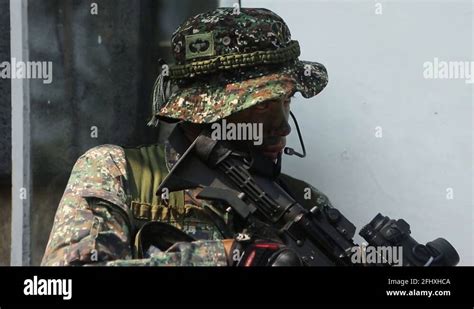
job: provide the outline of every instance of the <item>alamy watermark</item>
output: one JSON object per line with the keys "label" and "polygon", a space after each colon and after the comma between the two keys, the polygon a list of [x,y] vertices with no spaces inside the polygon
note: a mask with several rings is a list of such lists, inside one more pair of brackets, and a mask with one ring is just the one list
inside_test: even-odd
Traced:
{"label": "alamy watermark", "polygon": [[53,65],[51,61],[19,61],[15,58],[11,58],[11,62],[5,61],[0,63],[0,78],[5,79],[42,79],[44,84],[51,84],[53,80]]}
{"label": "alamy watermark", "polygon": [[466,84],[474,84],[474,77],[473,73],[474,69],[474,61],[445,61],[438,59],[436,56],[432,61],[428,61],[424,62],[423,67],[423,75],[425,79],[464,79]]}
{"label": "alamy watermark", "polygon": [[55,296],[62,296],[64,300],[70,300],[72,297],[72,279],[41,279],[34,275],[33,279],[28,279],[24,280],[24,288],[23,292],[25,296]]}
{"label": "alamy watermark", "polygon": [[352,255],[351,256],[351,262],[354,264],[386,264],[394,266],[403,266],[403,250],[402,246],[370,246],[369,247],[367,243],[363,243],[359,246],[355,246],[351,248]]}
{"label": "alamy watermark", "polygon": [[211,125],[212,132],[211,133],[211,138],[214,140],[226,140],[233,141],[238,140],[242,141],[244,140],[253,141],[254,145],[262,145],[263,141],[263,123],[227,123],[226,119],[223,119],[222,122],[216,122]]}

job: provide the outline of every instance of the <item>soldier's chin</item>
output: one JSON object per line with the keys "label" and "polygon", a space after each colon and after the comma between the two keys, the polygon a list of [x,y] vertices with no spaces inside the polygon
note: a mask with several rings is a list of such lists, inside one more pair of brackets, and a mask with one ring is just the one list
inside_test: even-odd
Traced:
{"label": "soldier's chin", "polygon": [[272,152],[265,152],[265,151],[261,153],[264,155],[264,156],[273,160],[276,160],[281,152],[281,149],[280,151]]}

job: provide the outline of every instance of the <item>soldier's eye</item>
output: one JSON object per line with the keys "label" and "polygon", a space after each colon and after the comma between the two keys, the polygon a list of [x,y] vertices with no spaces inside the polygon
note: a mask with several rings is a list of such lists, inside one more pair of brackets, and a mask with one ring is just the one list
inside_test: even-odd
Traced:
{"label": "soldier's eye", "polygon": [[265,101],[261,103],[260,103],[255,106],[255,109],[260,110],[264,110],[269,108],[271,102],[269,101]]}

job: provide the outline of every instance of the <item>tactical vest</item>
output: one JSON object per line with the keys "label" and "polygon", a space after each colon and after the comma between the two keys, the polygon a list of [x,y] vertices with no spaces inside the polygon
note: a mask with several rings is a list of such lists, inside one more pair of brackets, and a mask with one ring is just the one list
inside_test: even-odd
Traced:
{"label": "tactical vest", "polygon": [[[152,221],[167,223],[183,231],[187,234],[197,239],[220,239],[224,238],[216,224],[216,220],[210,220],[209,214],[204,214],[202,209],[195,205],[185,203],[185,191],[170,192],[168,202],[163,201],[161,197],[156,195],[157,189],[169,172],[167,165],[164,144],[155,144],[133,148],[124,148],[127,165],[127,178],[128,205],[131,211],[132,231],[135,256],[141,258],[135,254],[141,247],[139,240],[140,232],[145,224]],[[295,200],[308,209],[316,205],[330,204],[326,196],[303,181],[281,174],[278,181]]]}
{"label": "tactical vest", "polygon": [[144,242],[149,243],[152,234],[155,239],[157,234],[161,234],[159,241],[170,245],[178,240],[190,240],[184,236],[176,238],[177,231],[157,224],[150,226],[150,222],[157,222],[164,223],[178,229],[194,239],[207,239],[214,240],[224,238],[215,223],[216,218],[212,221],[207,210],[192,203],[186,203],[185,191],[170,192],[167,201],[156,195],[159,185],[169,173],[164,143],[130,148],[123,147],[127,164],[127,182],[126,189],[128,197],[127,203],[131,214],[131,229],[134,251],[134,258],[143,258],[142,246]]}

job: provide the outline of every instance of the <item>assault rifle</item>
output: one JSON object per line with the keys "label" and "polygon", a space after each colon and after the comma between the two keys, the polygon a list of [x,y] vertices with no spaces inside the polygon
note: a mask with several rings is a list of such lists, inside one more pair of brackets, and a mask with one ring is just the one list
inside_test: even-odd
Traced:
{"label": "assault rifle", "polygon": [[[157,190],[160,196],[166,187],[170,192],[198,187],[203,188],[197,197],[205,200],[218,201],[229,206],[234,213],[250,226],[258,220],[267,222],[279,231],[279,235],[284,244],[294,250],[306,266],[345,266],[354,265],[351,257],[356,245],[353,240],[356,228],[339,210],[329,206],[315,206],[310,209],[305,208],[286,191],[277,180],[279,168],[275,169],[275,163],[256,153],[239,151],[231,148],[227,142],[213,140],[203,133],[190,144],[184,136],[180,129],[176,127],[169,139],[172,146],[181,156]],[[362,228],[359,234],[372,246],[401,246],[403,250],[403,266],[456,266],[459,261],[459,256],[451,244],[443,238],[438,238],[424,245],[420,244],[410,236],[410,226],[402,219],[396,221],[382,215],[378,214],[371,222]]]}

